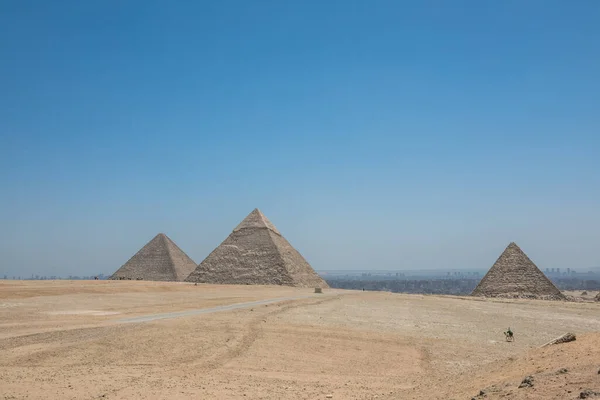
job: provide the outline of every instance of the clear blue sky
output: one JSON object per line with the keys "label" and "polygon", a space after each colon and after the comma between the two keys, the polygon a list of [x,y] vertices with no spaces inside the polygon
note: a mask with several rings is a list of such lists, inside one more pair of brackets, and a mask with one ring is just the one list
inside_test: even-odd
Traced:
{"label": "clear blue sky", "polygon": [[600,267],[600,1],[356,1],[352,0],[254,1],[21,1],[0,1],[0,275],[112,273],[158,232],[165,232],[198,263],[254,208],[258,206],[317,269],[368,269],[489,268],[509,241],[516,241],[540,267]]}

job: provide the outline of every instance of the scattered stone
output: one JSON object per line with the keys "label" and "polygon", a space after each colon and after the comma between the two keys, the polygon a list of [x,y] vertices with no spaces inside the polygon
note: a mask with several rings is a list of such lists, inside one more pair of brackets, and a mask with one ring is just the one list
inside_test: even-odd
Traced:
{"label": "scattered stone", "polygon": [[586,299],[580,296],[576,296],[566,295],[565,296],[566,301],[572,302],[576,302],[581,303],[586,302]]}
{"label": "scattered stone", "polygon": [[495,386],[491,386],[480,390],[478,394],[474,398],[473,396],[471,400],[481,400],[487,398],[489,393],[492,393],[497,391],[497,389]]}
{"label": "scattered stone", "polygon": [[487,295],[482,297],[490,298],[511,299],[521,299],[538,300],[559,301],[563,301],[584,302],[585,300],[580,297],[571,296],[567,296],[561,293],[560,295],[550,295],[536,294],[528,292],[509,292],[496,295]]}
{"label": "scattered stone", "polygon": [[580,294],[583,296],[588,295],[588,292],[586,291],[584,291]]}
{"label": "scattered stone", "polygon": [[318,293],[319,294],[323,293],[322,290],[322,288],[318,287],[317,286],[314,290],[314,293]]}
{"label": "scattered stone", "polygon": [[558,373],[560,374],[564,374],[568,372],[568,369],[564,368],[560,368],[562,369],[559,369]]}
{"label": "scattered stone", "polygon": [[326,398],[333,398],[333,395],[332,394],[328,394],[327,396],[326,394]]}
{"label": "scattered stone", "polygon": [[519,388],[533,387],[534,385],[534,380],[533,376],[528,376],[524,378],[519,386]]}
{"label": "scattered stone", "polygon": [[541,346],[541,347],[545,347],[551,345],[560,344],[569,342],[577,340],[576,339],[576,335],[573,333],[567,333],[550,341]]}
{"label": "scattered stone", "polygon": [[596,301],[600,302],[600,292],[595,296],[594,300],[595,298],[595,302]]}
{"label": "scattered stone", "polygon": [[580,399],[585,399],[593,397],[600,396],[600,392],[593,391],[593,390],[588,389],[583,391],[582,391],[579,396]]}

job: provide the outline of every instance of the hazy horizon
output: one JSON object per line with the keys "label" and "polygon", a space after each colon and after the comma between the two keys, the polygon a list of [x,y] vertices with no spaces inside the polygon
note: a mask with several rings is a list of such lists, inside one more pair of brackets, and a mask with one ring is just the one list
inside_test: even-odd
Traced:
{"label": "hazy horizon", "polygon": [[106,1],[86,2],[68,0],[63,2],[5,2],[0,5],[0,186],[0,275],[87,275],[114,272],[160,231],[165,233],[198,263],[208,255],[252,209],[259,207],[316,270],[365,269],[488,269],[510,242],[515,241],[543,272],[547,268],[591,268],[600,266],[600,113],[600,3],[592,1],[458,2],[434,4],[385,1],[215,2]]}

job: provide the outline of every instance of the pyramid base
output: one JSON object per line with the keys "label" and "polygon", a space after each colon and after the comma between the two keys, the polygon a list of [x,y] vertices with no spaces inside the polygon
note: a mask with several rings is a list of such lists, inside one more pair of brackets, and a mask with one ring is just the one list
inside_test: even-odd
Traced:
{"label": "pyramid base", "polygon": [[530,293],[518,292],[514,292],[512,293],[486,294],[478,294],[473,296],[479,297],[492,298],[517,299],[526,299],[543,300],[560,301],[564,301],[568,299],[565,296],[561,294],[542,295]]}

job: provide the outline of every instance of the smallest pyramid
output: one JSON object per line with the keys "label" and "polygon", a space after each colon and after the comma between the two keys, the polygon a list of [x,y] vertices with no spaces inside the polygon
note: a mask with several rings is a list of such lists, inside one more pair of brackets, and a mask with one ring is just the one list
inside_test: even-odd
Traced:
{"label": "smallest pyramid", "polygon": [[512,242],[508,246],[480,282],[472,293],[473,296],[494,297],[526,297],[556,299],[565,299],[564,295],[559,290],[528,257],[519,247],[516,243]]}
{"label": "smallest pyramid", "polygon": [[169,237],[162,233],[159,233],[112,275],[109,279],[117,280],[121,279],[134,280],[167,281],[183,281],[196,267],[195,262],[182,251]]}

